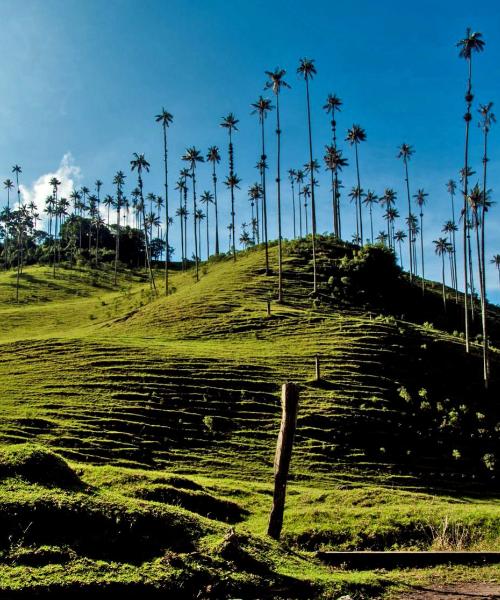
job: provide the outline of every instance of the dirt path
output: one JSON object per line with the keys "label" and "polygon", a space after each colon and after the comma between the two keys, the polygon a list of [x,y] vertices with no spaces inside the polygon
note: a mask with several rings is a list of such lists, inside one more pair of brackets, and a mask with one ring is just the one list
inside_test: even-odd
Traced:
{"label": "dirt path", "polygon": [[500,600],[500,584],[493,584],[473,583],[469,584],[443,585],[431,585],[414,587],[411,591],[398,596],[398,600]]}

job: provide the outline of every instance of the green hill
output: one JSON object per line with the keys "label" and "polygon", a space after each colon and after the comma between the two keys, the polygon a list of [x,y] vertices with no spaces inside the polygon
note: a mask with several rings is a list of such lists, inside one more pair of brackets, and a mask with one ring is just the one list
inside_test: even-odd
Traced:
{"label": "green hill", "polygon": [[[200,282],[195,282],[193,272],[173,271],[171,296],[154,298],[143,275],[122,271],[117,289],[108,270],[60,269],[55,280],[48,268],[28,267],[23,275],[19,306],[12,302],[14,273],[0,274],[0,390],[3,403],[0,438],[4,448],[0,466],[4,531],[1,545],[0,588],[16,594],[86,592],[132,594],[183,590],[184,597],[216,597],[283,597],[333,597],[346,591],[374,594],[396,582],[436,576],[436,571],[392,574],[332,572],[308,554],[320,548],[365,549],[453,547],[498,549],[500,505],[496,491],[498,472],[500,310],[489,307],[492,381],[488,393],[483,390],[481,348],[476,342],[467,356],[460,333],[462,312],[448,289],[448,310],[444,313],[439,284],[428,282],[425,296],[401,274],[385,251],[375,247],[359,253],[324,237],[319,248],[320,295],[313,299],[310,249],[306,242],[286,244],[284,266],[284,304],[276,304],[276,276],[265,276],[263,249],[259,248],[202,265]],[[264,537],[272,487],[272,466],[280,416],[279,391],[283,381],[296,381],[302,391],[284,529],[285,546],[276,545]],[[314,355],[321,356],[322,380],[314,381]],[[66,474],[62,479],[49,476],[52,469]],[[276,249],[273,245],[270,264],[276,265]],[[472,575],[455,569],[453,577]]]}

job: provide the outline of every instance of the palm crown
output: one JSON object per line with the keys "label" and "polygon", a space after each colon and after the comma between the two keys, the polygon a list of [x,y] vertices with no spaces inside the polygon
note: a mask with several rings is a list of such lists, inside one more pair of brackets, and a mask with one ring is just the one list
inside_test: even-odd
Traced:
{"label": "palm crown", "polygon": [[300,58],[299,65],[297,69],[297,73],[303,76],[305,80],[312,79],[317,72],[314,64],[315,60],[306,58]]}
{"label": "palm crown", "polygon": [[161,123],[164,127],[168,127],[173,120],[173,115],[167,111],[163,108],[162,107],[162,112],[155,116],[155,121]]}
{"label": "palm crown", "polygon": [[286,73],[285,70],[277,67],[274,71],[265,71],[265,73],[269,79],[265,85],[265,89],[271,89],[275,95],[279,94],[282,88],[290,88],[290,85],[284,81],[284,77]]}
{"label": "palm crown", "polygon": [[221,127],[228,129],[230,133],[234,130],[236,131],[238,130],[237,125],[239,121],[231,111],[225,118],[224,116],[221,123]]}
{"label": "palm crown", "polygon": [[258,114],[261,122],[266,118],[268,112],[269,112],[274,108],[270,99],[265,98],[261,95],[256,102],[251,104],[254,109],[251,114]]}
{"label": "palm crown", "polygon": [[473,32],[469,26],[466,31],[466,36],[456,44],[460,49],[459,56],[466,59],[466,60],[470,59],[473,51],[477,52],[481,52],[484,48],[485,42],[481,39],[483,35],[479,32]]}
{"label": "palm crown", "polygon": [[206,158],[206,160],[214,164],[219,163],[221,159],[218,147],[216,146],[210,146],[208,150]]}
{"label": "palm crown", "polygon": [[346,139],[351,145],[356,145],[361,142],[366,140],[366,133],[364,129],[360,126],[354,123],[353,125],[348,131]]}

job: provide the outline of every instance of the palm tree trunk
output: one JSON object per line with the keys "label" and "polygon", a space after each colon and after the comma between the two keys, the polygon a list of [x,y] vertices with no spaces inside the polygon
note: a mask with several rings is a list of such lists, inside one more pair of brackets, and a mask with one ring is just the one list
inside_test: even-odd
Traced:
{"label": "palm tree trunk", "polygon": [[464,314],[465,340],[466,352],[470,352],[469,337],[469,322],[468,299],[468,262],[467,229],[467,205],[468,183],[468,158],[469,132],[471,100],[469,100],[471,93],[472,66],[471,55],[468,59],[469,65],[469,72],[466,99],[467,110],[465,118],[466,123],[465,142],[464,171],[464,214],[463,237],[464,271]]}
{"label": "palm tree trunk", "polygon": [[408,210],[408,232],[409,254],[409,266],[410,282],[412,281],[413,275],[413,268],[412,245],[411,218],[411,206],[410,189],[409,182],[408,163],[406,155],[404,158],[405,172],[405,179],[407,192]]}
{"label": "palm tree trunk", "polygon": [[421,211],[420,216],[420,232],[421,250],[422,272],[422,292],[424,295],[425,291],[425,280],[424,257],[424,244],[423,239],[424,235],[423,224],[423,214]]}
{"label": "palm tree trunk", "polygon": [[212,176],[214,192],[215,219],[215,254],[219,256],[219,239],[218,218],[218,213],[217,190],[217,179],[216,172],[215,161],[213,161],[213,169]]}
{"label": "palm tree trunk", "polygon": [[445,282],[445,267],[444,256],[445,252],[443,251],[441,255],[442,259],[442,290],[444,309],[446,313],[446,303]]}
{"label": "palm tree trunk", "polygon": [[293,234],[294,240],[296,237],[296,217],[295,196],[295,192],[293,180],[291,181],[292,195],[292,200],[293,220]]}
{"label": "palm tree trunk", "polygon": [[163,125],[164,156],[164,174],[165,180],[164,184],[165,188],[165,240],[166,244],[165,251],[165,295],[168,296],[169,290],[169,271],[168,267],[169,259],[169,217],[168,202],[169,204],[168,195],[168,158],[167,141],[166,124],[164,120]]}
{"label": "palm tree trunk", "polygon": [[115,244],[115,254],[114,277],[114,285],[117,286],[117,268],[119,257],[119,253],[120,231],[120,207],[121,201],[120,194],[118,194],[117,220],[117,228]]}
{"label": "palm tree trunk", "polygon": [[302,238],[302,216],[301,195],[301,185],[299,181],[298,188],[298,197],[299,217],[299,237]]}
{"label": "palm tree trunk", "polygon": [[196,198],[196,188],[195,169],[193,164],[191,172],[193,187],[193,210],[194,232],[195,259],[196,281],[199,281],[199,275],[198,252],[198,239],[197,232],[196,213],[197,209]]}
{"label": "palm tree trunk", "polygon": [[489,379],[489,344],[487,332],[487,310],[486,287],[486,279],[485,275],[486,271],[485,260],[485,223],[487,195],[487,164],[488,160],[487,155],[487,142],[488,130],[486,126],[484,133],[484,147],[483,170],[483,203],[481,209],[481,248],[478,253],[482,267],[482,272],[480,272],[481,290],[482,323],[483,341],[483,371],[485,388],[488,389]]}
{"label": "palm tree trunk", "polygon": [[307,105],[308,127],[309,148],[310,170],[311,194],[312,225],[312,248],[313,270],[313,290],[315,294],[317,291],[317,279],[316,256],[316,215],[315,192],[313,165],[312,136],[310,105],[309,84],[309,80],[306,76],[306,93]]}
{"label": "palm tree trunk", "polygon": [[357,170],[357,184],[359,192],[359,196],[356,200],[357,206],[358,211],[359,209],[359,229],[360,245],[363,246],[363,232],[362,209],[361,197],[360,193],[361,191],[360,180],[359,164],[358,151],[358,144],[355,144],[356,172]]}
{"label": "palm tree trunk", "polygon": [[209,204],[207,201],[206,218],[206,233],[207,253],[207,260],[208,262],[210,256],[209,245]]}
{"label": "palm tree trunk", "polygon": [[265,247],[265,263],[266,275],[270,274],[269,263],[268,238],[267,207],[266,175],[266,166],[265,162],[266,158],[265,149],[265,137],[264,118],[262,115],[261,120],[261,133],[262,153],[261,157],[262,169],[261,175],[262,189],[262,206],[263,216],[262,220],[263,224],[263,236]]}
{"label": "palm tree trunk", "polygon": [[281,217],[281,186],[280,171],[281,149],[281,136],[280,123],[279,100],[279,94],[276,94],[277,122],[277,127],[276,131],[277,137],[277,175],[276,179],[277,187],[277,200],[278,222],[278,297],[277,301],[281,303],[283,299],[282,278],[282,240]]}

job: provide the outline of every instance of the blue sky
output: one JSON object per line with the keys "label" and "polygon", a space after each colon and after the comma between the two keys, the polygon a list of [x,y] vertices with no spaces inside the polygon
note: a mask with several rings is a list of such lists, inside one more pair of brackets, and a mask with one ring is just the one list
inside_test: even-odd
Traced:
{"label": "blue sky", "polygon": [[[465,61],[459,59],[455,44],[469,26],[484,33],[486,51],[473,59],[475,103],[500,102],[500,80],[497,75],[500,52],[500,6],[494,0],[472,5],[462,1],[378,2],[233,1],[230,5],[222,1],[43,0],[1,1],[2,49],[0,56],[0,176],[6,178],[13,163],[22,165],[26,198],[45,194],[43,176],[57,172],[66,178],[66,185],[91,185],[97,177],[105,182],[103,193],[112,192],[111,179],[118,168],[127,172],[129,189],[135,185],[128,165],[133,152],[144,152],[151,164],[151,172],[145,179],[145,192],[162,193],[162,131],[153,118],[164,105],[175,117],[169,132],[171,189],[182,166],[180,157],[187,146],[195,145],[205,153],[208,146],[216,143],[223,154],[220,177],[227,172],[227,142],[220,118],[232,110],[241,121],[235,137],[235,169],[243,181],[237,196],[237,223],[251,220],[246,190],[258,178],[254,166],[259,156],[258,119],[250,114],[250,105],[263,91],[264,71],[280,66],[287,70],[287,82],[293,87],[282,95],[283,169],[300,167],[307,159],[304,83],[295,75],[299,57],[315,58],[318,73],[311,86],[314,153],[321,160],[324,146],[330,139],[329,120],[321,108],[329,91],[338,94],[345,104],[338,119],[340,139],[354,122],[366,128],[368,139],[360,148],[361,185],[381,193],[386,186],[397,190],[400,212],[404,212],[405,201],[402,163],[396,159],[398,145],[406,141],[416,148],[410,167],[412,194],[421,186],[429,193],[426,217],[427,274],[439,280],[440,268],[431,244],[451,212],[444,183],[451,177],[456,178],[463,161]],[[495,201],[500,184],[500,129],[491,132],[489,184]],[[320,231],[330,230],[330,197],[327,174],[321,173],[318,197]],[[500,208],[496,204],[489,214],[488,257],[500,251]],[[481,167],[481,135],[476,118],[471,127],[471,162],[478,174]],[[268,120],[270,203],[274,207],[274,114]],[[347,191],[354,183],[354,155],[344,143],[344,152],[351,164],[342,178]],[[284,235],[291,236],[290,194],[284,183]],[[220,187],[224,247],[227,243],[225,227],[229,221],[228,195]],[[488,274],[489,297],[500,302],[497,275],[492,265]],[[199,190],[210,189],[209,166],[199,167]],[[346,197],[343,231],[353,231],[353,211]],[[375,231],[385,227],[379,209]]]}

